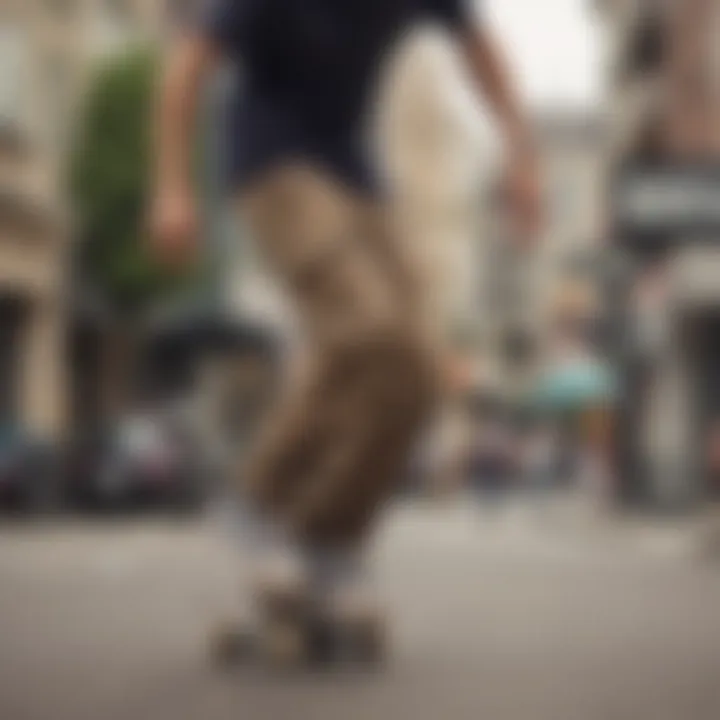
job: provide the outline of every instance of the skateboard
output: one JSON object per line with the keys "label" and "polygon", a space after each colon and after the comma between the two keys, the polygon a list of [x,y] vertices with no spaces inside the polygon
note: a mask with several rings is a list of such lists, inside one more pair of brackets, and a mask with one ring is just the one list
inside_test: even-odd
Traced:
{"label": "skateboard", "polygon": [[258,624],[227,623],[215,630],[210,639],[211,660],[220,668],[230,668],[258,662],[274,670],[281,671],[308,668],[343,666],[381,667],[387,656],[387,635],[383,618],[375,614],[352,618],[332,618],[296,598],[284,597],[266,601]]}

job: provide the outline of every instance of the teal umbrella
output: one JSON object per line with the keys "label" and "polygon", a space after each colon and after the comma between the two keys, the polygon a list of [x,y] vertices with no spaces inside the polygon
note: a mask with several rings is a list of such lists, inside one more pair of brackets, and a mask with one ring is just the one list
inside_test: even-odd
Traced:
{"label": "teal umbrella", "polygon": [[581,410],[596,404],[612,402],[618,395],[618,383],[615,374],[604,364],[589,359],[570,363],[553,369],[541,380],[534,393],[533,404],[538,408],[563,411]]}

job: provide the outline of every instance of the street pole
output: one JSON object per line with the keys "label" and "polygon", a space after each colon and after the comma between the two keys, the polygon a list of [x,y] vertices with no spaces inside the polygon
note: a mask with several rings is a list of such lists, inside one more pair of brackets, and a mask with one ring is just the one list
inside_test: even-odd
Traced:
{"label": "street pole", "polygon": [[209,314],[221,313],[225,309],[227,275],[225,271],[228,251],[227,238],[226,205],[222,187],[223,164],[222,129],[224,104],[226,96],[226,79],[221,71],[212,78],[206,89],[202,104],[200,121],[201,135],[201,188],[203,200],[203,277],[199,293],[198,304]]}

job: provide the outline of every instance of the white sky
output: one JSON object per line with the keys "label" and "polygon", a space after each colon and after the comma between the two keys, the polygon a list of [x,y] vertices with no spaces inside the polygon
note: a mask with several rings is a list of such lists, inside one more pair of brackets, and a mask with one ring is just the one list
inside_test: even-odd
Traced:
{"label": "white sky", "polygon": [[511,65],[517,73],[523,97],[536,107],[548,107],[583,108],[595,106],[601,102],[603,89],[603,50],[602,23],[598,12],[593,10],[591,0],[473,0],[478,4],[481,14],[502,40]]}

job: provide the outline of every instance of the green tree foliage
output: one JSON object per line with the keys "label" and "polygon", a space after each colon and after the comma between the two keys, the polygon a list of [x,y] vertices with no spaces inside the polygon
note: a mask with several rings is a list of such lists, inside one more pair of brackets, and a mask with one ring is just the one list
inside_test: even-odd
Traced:
{"label": "green tree foliage", "polygon": [[86,99],[71,163],[71,190],[80,233],[77,257],[80,272],[102,295],[116,313],[127,318],[135,316],[153,300],[186,287],[192,278],[173,276],[156,265],[148,253],[144,227],[149,192],[152,145],[152,113],[158,64],[155,52],[142,48],[108,59],[99,67]]}

